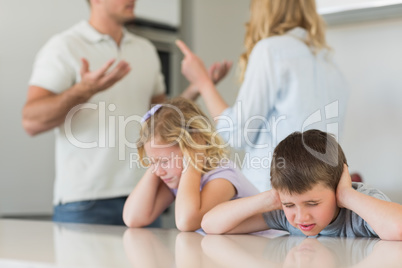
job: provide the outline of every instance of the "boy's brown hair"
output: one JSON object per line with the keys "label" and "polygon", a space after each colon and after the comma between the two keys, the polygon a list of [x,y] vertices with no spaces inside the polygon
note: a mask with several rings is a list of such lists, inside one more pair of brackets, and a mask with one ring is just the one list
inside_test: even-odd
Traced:
{"label": "boy's brown hair", "polygon": [[343,170],[343,163],[347,164],[346,158],[342,149],[334,137],[330,134],[317,130],[309,130],[304,132],[295,132],[291,134],[278,144],[274,152],[271,167],[271,186],[277,190],[292,194],[301,194],[310,190],[320,182],[335,192]]}

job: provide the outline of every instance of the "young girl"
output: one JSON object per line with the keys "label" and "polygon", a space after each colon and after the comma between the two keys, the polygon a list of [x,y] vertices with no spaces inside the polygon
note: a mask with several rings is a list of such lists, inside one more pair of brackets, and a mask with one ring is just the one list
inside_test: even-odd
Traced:
{"label": "young girl", "polygon": [[203,215],[217,205],[225,201],[253,195],[259,192],[228,159],[225,145],[204,113],[194,104],[188,100],[182,98],[178,98],[161,105],[154,106],[144,117],[139,140],[137,144],[141,162],[149,165],[148,169],[126,201],[123,212],[124,223],[129,227],[142,227],[151,224],[175,199],[175,218],[177,228],[182,231],[194,231],[200,228]]}

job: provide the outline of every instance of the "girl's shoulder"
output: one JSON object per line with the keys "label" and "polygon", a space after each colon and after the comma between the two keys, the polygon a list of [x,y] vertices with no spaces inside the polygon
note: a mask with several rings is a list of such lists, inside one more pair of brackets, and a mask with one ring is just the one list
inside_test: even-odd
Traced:
{"label": "girl's shoulder", "polygon": [[222,179],[220,178],[226,179],[232,182],[233,181],[238,179],[239,175],[238,176],[238,171],[235,166],[233,162],[229,161],[223,161],[218,167],[202,175],[201,180],[201,185],[202,187],[208,182],[215,179]]}
{"label": "girl's shoulder", "polygon": [[245,197],[253,195],[260,193],[245,176],[235,164],[235,163],[231,161],[227,162],[228,161],[217,168],[203,175],[201,179],[201,190],[205,185],[205,184],[215,179],[224,179],[230,182],[236,189],[237,194],[235,195],[233,199],[236,199],[241,197]]}
{"label": "girl's shoulder", "polygon": [[202,175],[202,177],[207,177],[216,176],[217,174],[228,173],[236,173],[236,168],[233,162],[231,161],[222,161],[218,166],[218,167]]}

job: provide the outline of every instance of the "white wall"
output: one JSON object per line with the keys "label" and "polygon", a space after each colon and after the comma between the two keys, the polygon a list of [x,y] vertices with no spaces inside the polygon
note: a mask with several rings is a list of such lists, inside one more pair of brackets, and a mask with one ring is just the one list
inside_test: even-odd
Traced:
{"label": "white wall", "polygon": [[351,90],[350,101],[346,119],[345,130],[342,144],[349,162],[350,170],[360,172],[365,182],[383,191],[395,202],[402,203],[402,174],[399,166],[402,159],[402,74],[402,19],[390,19],[356,24],[328,27],[328,41],[335,51],[335,58],[349,81]]}
{"label": "white wall", "polygon": [[52,209],[52,201],[54,170],[53,133],[49,132],[32,138],[25,134],[21,125],[21,111],[26,98],[27,86],[35,55],[41,46],[48,40],[50,36],[67,28],[78,21],[88,17],[89,11],[86,0],[0,0],[0,108],[0,120],[2,124],[0,136],[0,216],[6,214],[50,214]]}
{"label": "white wall", "polygon": [[[230,104],[234,104],[239,87],[237,82],[236,69],[237,63],[240,55],[243,51],[243,43],[245,31],[245,24],[248,20],[249,16],[249,0],[198,0],[194,2],[194,10],[197,10],[193,15],[192,30],[193,28],[192,41],[193,45],[192,47],[196,54],[202,58],[207,66],[211,65],[214,61],[231,60],[233,63],[233,68],[227,77],[220,83],[218,87],[224,98]],[[202,101],[198,102],[203,105]]]}
{"label": "white wall", "polygon": [[334,10],[334,9],[341,10],[345,10],[359,8],[376,7],[384,5],[387,5],[398,4],[402,2],[399,0],[316,0],[317,6],[318,9],[327,10],[329,9]]}

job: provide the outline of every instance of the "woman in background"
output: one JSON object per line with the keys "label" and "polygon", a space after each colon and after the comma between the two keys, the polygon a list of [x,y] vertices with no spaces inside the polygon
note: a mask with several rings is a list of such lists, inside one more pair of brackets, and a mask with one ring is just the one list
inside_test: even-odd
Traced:
{"label": "woman in background", "polygon": [[269,190],[270,163],[275,146],[290,133],[315,128],[335,134],[337,139],[342,131],[348,95],[347,86],[343,76],[333,61],[325,36],[325,24],[317,12],[315,0],[252,0],[250,8],[251,16],[246,26],[245,44],[245,52],[241,55],[239,63],[241,87],[235,104],[231,107],[226,104],[209,77],[202,61],[181,41],[176,42],[185,56],[182,63],[182,74],[197,87],[209,111],[216,121],[221,136],[232,146],[245,151],[245,157],[240,164],[243,172],[250,181],[261,191]]}

